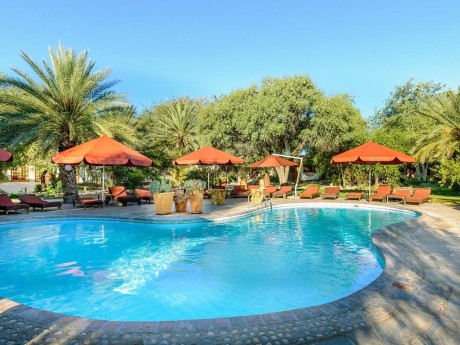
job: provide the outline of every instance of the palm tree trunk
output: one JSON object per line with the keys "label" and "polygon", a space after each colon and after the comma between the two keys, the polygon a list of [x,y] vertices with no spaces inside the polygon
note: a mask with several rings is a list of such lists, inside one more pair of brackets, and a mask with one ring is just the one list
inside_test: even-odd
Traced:
{"label": "palm tree trunk", "polygon": [[65,169],[65,165],[59,165],[59,174],[61,178],[64,196],[63,197],[63,201],[65,204],[69,204],[73,202],[77,198],[78,194],[77,186],[76,181],[76,170],[75,166],[69,166],[71,167],[69,171]]}

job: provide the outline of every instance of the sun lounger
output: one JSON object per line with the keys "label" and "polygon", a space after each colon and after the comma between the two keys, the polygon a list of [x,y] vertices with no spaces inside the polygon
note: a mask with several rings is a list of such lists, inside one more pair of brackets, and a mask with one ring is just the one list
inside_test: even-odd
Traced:
{"label": "sun lounger", "polygon": [[334,186],[329,186],[331,187],[326,187],[326,189],[325,193],[322,194],[322,198],[325,199],[337,199],[339,195],[340,191],[340,187]]}
{"label": "sun lounger", "polygon": [[410,196],[411,192],[411,190],[407,188],[398,188],[394,193],[387,196],[387,203],[390,199],[404,201],[404,199]]}
{"label": "sun lounger", "polygon": [[280,189],[273,193],[273,196],[274,198],[279,197],[287,198],[287,195],[292,194],[292,186],[281,186]]}
{"label": "sun lounger", "polygon": [[135,202],[139,205],[141,205],[141,198],[140,198],[135,195],[128,195],[127,191],[126,191],[125,187],[121,186],[115,186],[113,187],[109,187],[110,194],[112,195],[112,199],[117,202],[121,202],[123,206],[127,206],[128,201],[129,202]]}
{"label": "sun lounger", "polygon": [[9,211],[16,211],[21,209],[25,209],[28,214],[29,210],[30,206],[28,204],[20,203],[16,203],[12,201],[10,197],[6,194],[0,194],[0,210],[4,210],[6,215],[8,215]]}
{"label": "sun lounger", "polygon": [[414,191],[413,195],[404,199],[403,202],[404,204],[409,203],[413,203],[421,205],[423,202],[427,202],[427,201],[431,202],[432,200],[431,192],[431,188],[415,188]]}
{"label": "sun lounger", "polygon": [[148,190],[139,188],[140,189],[135,189],[135,193],[137,197],[150,203],[153,201],[153,197],[152,193]]}
{"label": "sun lounger", "polygon": [[37,196],[33,194],[23,194],[25,195],[20,195],[19,198],[20,199],[22,203],[27,204],[35,210],[35,208],[40,208],[42,212],[45,208],[53,207],[57,207],[59,211],[60,210],[62,205],[62,202],[58,201],[48,201],[44,200]]}
{"label": "sun lounger", "polygon": [[364,192],[349,192],[345,197],[346,200],[359,200],[363,198],[364,194]]}
{"label": "sun lounger", "polygon": [[95,206],[103,208],[103,201],[100,199],[88,197],[84,197],[82,198],[78,198],[73,200],[73,206],[76,206],[76,204],[80,204],[81,205],[86,209],[86,207]]}
{"label": "sun lounger", "polygon": [[250,190],[247,190],[245,185],[235,185],[231,193],[231,196],[234,197],[246,197],[251,194]]}
{"label": "sun lounger", "polygon": [[298,195],[301,198],[308,198],[312,199],[316,197],[319,197],[320,193],[319,192],[320,186],[316,186],[307,186],[306,190]]}
{"label": "sun lounger", "polygon": [[369,200],[369,201],[380,200],[383,202],[385,199],[386,201],[386,197],[391,194],[391,190],[392,186],[390,185],[379,185],[377,190],[376,193],[370,195]]}
{"label": "sun lounger", "polygon": [[270,198],[272,197],[273,193],[277,191],[277,186],[268,186],[264,189],[263,193],[265,197]]}

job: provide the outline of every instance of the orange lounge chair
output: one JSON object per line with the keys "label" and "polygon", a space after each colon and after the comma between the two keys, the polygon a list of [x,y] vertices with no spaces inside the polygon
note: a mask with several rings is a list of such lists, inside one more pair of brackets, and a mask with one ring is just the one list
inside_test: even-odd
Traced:
{"label": "orange lounge chair", "polygon": [[428,201],[431,202],[432,200],[431,192],[431,188],[415,188],[414,191],[413,195],[404,199],[403,202],[404,204],[409,203],[415,203],[420,205],[424,202]]}
{"label": "orange lounge chair", "polygon": [[81,198],[79,197],[73,200],[73,206],[76,206],[76,204],[80,204],[81,205],[86,209],[86,207],[92,206],[103,207],[103,202],[101,199],[88,197],[85,197]]}
{"label": "orange lounge chair", "polygon": [[140,200],[144,200],[150,203],[153,201],[153,196],[151,192],[149,190],[140,188],[139,189],[135,189],[135,193],[138,198],[140,198]]}
{"label": "orange lounge chair", "polygon": [[270,198],[271,198],[273,193],[277,191],[277,186],[268,186],[264,189],[263,193],[265,197]]}
{"label": "orange lounge chair", "polygon": [[35,208],[41,208],[41,212],[42,211],[46,208],[53,207],[57,207],[59,211],[60,210],[62,205],[62,202],[58,201],[48,201],[44,200],[37,196],[33,194],[27,194],[23,195],[20,195],[19,198],[20,199],[22,203],[27,204],[35,210]]}
{"label": "orange lounge chair", "polygon": [[391,190],[392,186],[390,185],[379,185],[377,190],[376,193],[370,195],[369,200],[370,201],[376,200],[380,200],[383,202],[386,198],[387,196],[391,194]]}
{"label": "orange lounge chair", "polygon": [[362,192],[349,192],[345,197],[346,200],[359,200],[364,197],[364,192],[360,191]]}
{"label": "orange lounge chair", "polygon": [[12,201],[10,197],[6,194],[0,194],[0,210],[4,210],[6,215],[8,215],[9,211],[16,211],[20,209],[25,209],[28,214],[29,210],[30,206],[28,204],[20,203],[16,203]]}
{"label": "orange lounge chair", "polygon": [[231,196],[234,197],[246,197],[252,193],[250,191],[246,189],[246,185],[235,185],[231,193]]}
{"label": "orange lounge chair", "polygon": [[298,195],[301,198],[308,198],[312,199],[316,197],[319,197],[320,193],[319,192],[320,186],[317,186],[313,185],[311,186],[307,186],[306,190]]}
{"label": "orange lounge chair", "polygon": [[410,196],[411,192],[411,190],[406,188],[398,188],[394,193],[387,196],[387,203],[389,199],[396,199],[402,201],[404,201],[404,199]]}
{"label": "orange lounge chair", "polygon": [[128,201],[129,202],[137,202],[138,205],[141,205],[141,198],[140,198],[135,195],[128,195],[128,194],[125,187],[123,186],[115,186],[113,187],[109,187],[110,194],[112,195],[112,200],[123,203],[122,204],[122,206],[127,206]]}
{"label": "orange lounge chair", "polygon": [[326,189],[325,193],[322,194],[322,198],[325,199],[337,199],[339,195],[340,191],[340,187],[334,186],[329,186],[331,187],[326,187]]}
{"label": "orange lounge chair", "polygon": [[279,197],[287,198],[287,195],[292,194],[292,186],[281,186],[280,189],[273,193],[273,196],[274,198]]}

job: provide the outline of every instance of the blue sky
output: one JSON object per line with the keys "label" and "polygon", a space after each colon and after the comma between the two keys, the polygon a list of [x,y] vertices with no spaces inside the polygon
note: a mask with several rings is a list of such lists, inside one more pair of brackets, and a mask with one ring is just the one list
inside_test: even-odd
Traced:
{"label": "blue sky", "polygon": [[218,96],[259,82],[266,76],[282,77],[296,75],[309,75],[317,86],[328,95],[347,93],[352,95],[363,116],[367,117],[383,106],[385,100],[397,85],[401,85],[413,78],[417,81],[435,81],[456,89],[460,84],[460,2],[452,0],[446,1],[409,0],[405,1],[268,1],[197,1],[99,0],[57,1],[16,0],[2,2],[2,32],[0,56],[0,71],[10,73],[10,66],[26,67],[20,56],[20,50],[24,51],[37,61],[48,58],[48,47],[55,49],[59,41],[78,52],[87,49],[98,70],[109,66],[112,70],[111,78],[120,80],[115,89],[126,94],[139,110],[167,99],[188,95],[192,97]]}

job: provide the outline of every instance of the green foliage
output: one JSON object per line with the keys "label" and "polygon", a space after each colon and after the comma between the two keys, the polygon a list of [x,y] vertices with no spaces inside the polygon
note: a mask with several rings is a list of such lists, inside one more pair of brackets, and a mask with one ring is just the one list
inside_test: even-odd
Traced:
{"label": "green foliage", "polygon": [[204,191],[206,187],[206,182],[202,180],[194,179],[190,179],[185,181],[183,186],[186,192],[186,195],[189,197],[191,193],[195,192],[196,191]]}
{"label": "green foliage", "polygon": [[47,187],[47,191],[46,189],[47,194],[55,196],[59,195],[63,193],[63,190],[62,181],[58,180],[55,185],[51,184],[48,186]]}
{"label": "green foliage", "polygon": [[167,102],[158,104],[142,112],[137,123],[136,128],[139,137],[143,139],[144,145],[143,149],[149,157],[152,157],[155,165],[162,169],[168,169],[171,165],[171,161],[198,148],[200,135],[198,124],[199,120],[198,113],[202,106],[202,100],[195,100],[188,98],[180,98]]}
{"label": "green foliage", "polygon": [[150,186],[150,191],[153,193],[163,193],[172,192],[173,188],[173,186],[165,179],[162,179],[158,180],[153,180]]}
{"label": "green foliage", "polygon": [[403,152],[411,152],[421,133],[431,128],[433,121],[425,116],[421,116],[418,110],[420,104],[428,102],[442,92],[444,85],[431,82],[422,82],[415,84],[411,78],[406,84],[396,87],[395,91],[390,93],[390,97],[386,100],[385,105],[382,109],[378,110],[371,120],[373,127],[373,132],[372,139],[377,142]]}
{"label": "green foliage", "polygon": [[335,155],[359,145],[365,142],[368,138],[366,121],[362,118],[359,112],[353,105],[349,96],[345,95],[338,95],[330,98],[323,97],[314,105],[313,110],[315,115],[311,118],[309,126],[301,132],[308,149],[308,159],[312,161],[317,170],[319,170],[326,179],[337,181],[340,172],[342,167],[330,164],[331,157]]}
{"label": "green foliage", "polygon": [[[120,94],[111,89],[117,82],[107,80],[111,70],[94,71],[95,63],[89,60],[87,50],[77,55],[73,49],[66,49],[60,43],[55,53],[49,48],[51,64],[43,61],[41,66],[25,53],[21,53],[22,57],[35,74],[31,77],[25,72],[13,67],[14,76],[0,75],[0,138],[17,152],[26,152],[29,157],[46,157],[74,146],[103,134],[133,143],[135,139],[132,123],[133,110]],[[76,181],[71,178],[74,171],[68,172],[60,168],[61,177],[65,175],[70,178],[63,178],[66,195],[73,196],[76,192]]]}
{"label": "green foliage", "polygon": [[453,159],[451,160],[447,160],[441,163],[438,167],[434,169],[436,173],[436,175],[440,180],[439,184],[442,186],[447,187],[457,192],[460,191],[460,159]]}
{"label": "green foliage", "polygon": [[106,169],[109,173],[111,179],[114,185],[121,185],[128,189],[132,189],[141,187],[144,181],[147,181],[158,177],[158,173],[154,169],[146,167],[134,167],[116,166],[111,167],[107,167]]}
{"label": "green foliage", "polygon": [[301,143],[300,136],[300,131],[307,126],[311,115],[311,108],[322,94],[313,84],[310,78],[303,76],[297,76],[283,79],[277,78],[265,78],[260,86],[252,86],[246,89],[237,90],[214,100],[206,105],[200,114],[200,131],[205,137],[205,142],[209,143],[215,147],[245,158],[247,162],[255,161],[273,152],[284,153],[290,153]]}
{"label": "green foliage", "polygon": [[43,192],[42,189],[41,185],[40,184],[36,184],[38,185],[35,185],[34,189],[34,193],[38,193]]}
{"label": "green foliage", "polygon": [[414,148],[417,159],[422,162],[445,161],[455,157],[460,153],[460,87],[456,92],[450,90],[420,105],[418,113],[421,117],[431,120],[433,124],[422,133]]}

